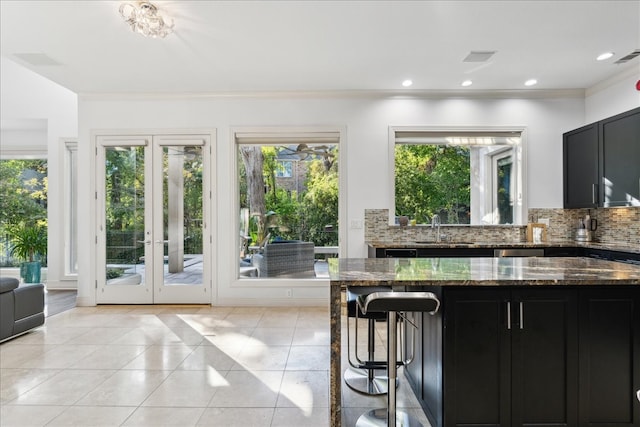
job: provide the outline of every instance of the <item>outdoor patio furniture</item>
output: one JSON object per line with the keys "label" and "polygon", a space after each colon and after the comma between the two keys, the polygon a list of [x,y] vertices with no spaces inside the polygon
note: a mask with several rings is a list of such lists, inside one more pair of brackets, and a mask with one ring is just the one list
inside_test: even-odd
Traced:
{"label": "outdoor patio furniture", "polygon": [[252,258],[253,265],[257,268],[259,277],[293,277],[298,278],[315,277],[314,264],[314,242],[289,241],[277,241],[265,245],[261,253],[254,254]]}

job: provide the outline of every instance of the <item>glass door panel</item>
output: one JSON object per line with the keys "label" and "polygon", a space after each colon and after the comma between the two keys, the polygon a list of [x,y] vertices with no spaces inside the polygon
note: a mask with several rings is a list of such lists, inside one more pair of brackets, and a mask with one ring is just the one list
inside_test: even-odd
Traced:
{"label": "glass door panel", "polygon": [[203,178],[205,158],[203,155],[204,139],[164,137],[154,140],[154,153],[158,162],[154,173],[155,181],[162,184],[157,187],[161,192],[154,197],[155,228],[161,231],[162,241],[156,242],[155,287],[155,301],[165,303],[206,303],[211,301],[203,280],[204,268],[204,215],[205,207],[203,202],[204,186]]}
{"label": "glass door panel", "polygon": [[148,156],[147,139],[133,140],[103,139],[103,146],[98,159],[101,170],[103,188],[101,200],[101,220],[99,238],[102,243],[99,247],[102,256],[97,259],[103,259],[98,268],[98,282],[99,288],[97,298],[98,303],[152,303],[152,295],[150,288],[150,276],[146,274],[151,255],[151,231],[146,227],[148,213],[146,196],[149,185],[147,178],[147,161]]}

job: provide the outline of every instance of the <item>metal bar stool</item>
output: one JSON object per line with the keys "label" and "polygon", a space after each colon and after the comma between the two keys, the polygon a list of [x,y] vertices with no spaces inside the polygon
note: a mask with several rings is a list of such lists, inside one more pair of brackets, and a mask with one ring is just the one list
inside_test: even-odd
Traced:
{"label": "metal bar stool", "polygon": [[[373,312],[364,315],[358,306],[357,301],[358,296],[366,296],[375,292],[389,292],[391,287],[347,287],[347,351],[349,367],[344,371],[344,382],[353,390],[363,394],[375,396],[387,393],[388,387],[388,379],[386,374],[387,366],[387,360],[375,361],[375,321],[387,320],[387,313]],[[367,332],[367,359],[363,360],[359,358],[358,343],[358,319],[366,319],[368,323]],[[351,352],[349,319],[355,318],[355,334],[354,355],[352,360]]]}
{"label": "metal bar stool", "polygon": [[[366,296],[362,295],[357,298],[358,305],[362,313],[387,313],[387,334],[388,338],[387,349],[388,379],[390,383],[396,380],[397,374],[397,312],[427,312],[433,315],[439,310],[440,302],[432,292],[375,292]],[[396,391],[394,387],[390,387],[387,394],[387,408],[375,409],[361,415],[357,422],[356,427],[386,426],[391,427],[422,427],[421,423],[411,415],[401,411],[396,412]]]}

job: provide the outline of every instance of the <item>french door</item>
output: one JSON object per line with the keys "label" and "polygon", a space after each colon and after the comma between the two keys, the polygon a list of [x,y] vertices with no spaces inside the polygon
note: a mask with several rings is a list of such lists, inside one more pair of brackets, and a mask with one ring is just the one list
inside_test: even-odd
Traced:
{"label": "french door", "polygon": [[208,135],[144,135],[140,136],[97,136],[97,200],[98,212],[97,253],[98,265],[96,302],[100,303],[125,304],[211,303],[211,240],[207,214],[211,192],[209,186],[210,139]]}

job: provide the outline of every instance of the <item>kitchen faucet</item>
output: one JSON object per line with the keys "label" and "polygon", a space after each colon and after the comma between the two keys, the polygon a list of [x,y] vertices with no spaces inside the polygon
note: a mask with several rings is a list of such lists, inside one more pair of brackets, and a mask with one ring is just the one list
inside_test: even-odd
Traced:
{"label": "kitchen faucet", "polygon": [[441,222],[440,218],[438,214],[434,214],[432,218],[432,220],[431,225],[432,229],[437,227],[436,236],[436,243],[440,243],[440,228]]}

